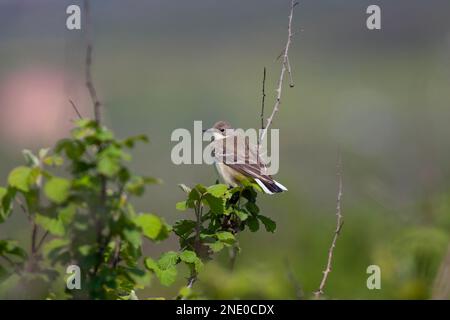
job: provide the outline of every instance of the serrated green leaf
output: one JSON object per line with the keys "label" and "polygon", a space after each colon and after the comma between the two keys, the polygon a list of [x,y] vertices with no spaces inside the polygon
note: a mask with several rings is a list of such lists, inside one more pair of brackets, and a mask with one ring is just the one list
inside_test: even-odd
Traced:
{"label": "serrated green leaf", "polygon": [[161,270],[158,272],[156,274],[160,281],[162,285],[166,286],[170,286],[171,285],[175,282],[177,275],[177,269],[173,266],[169,267],[169,268]]}
{"label": "serrated green leaf", "polygon": [[145,257],[144,263],[145,267],[149,270],[155,272],[160,269],[156,261],[149,257],[147,257],[146,259]]}
{"label": "serrated green leaf", "polygon": [[180,261],[181,260],[187,263],[194,263],[198,258],[194,251],[188,250],[186,250],[182,252],[179,254]]}
{"label": "serrated green leaf", "polygon": [[161,256],[158,261],[158,265],[160,269],[167,269],[171,267],[171,266],[175,266],[178,262],[179,258],[179,254],[176,252],[172,251],[168,251],[162,255]]}

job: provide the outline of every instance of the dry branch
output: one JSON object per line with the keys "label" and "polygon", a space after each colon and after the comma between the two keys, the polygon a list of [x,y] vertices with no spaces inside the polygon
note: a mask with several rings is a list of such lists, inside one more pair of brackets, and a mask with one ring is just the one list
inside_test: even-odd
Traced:
{"label": "dry branch", "polygon": [[94,112],[94,120],[101,124],[101,103],[99,99],[93,82],[91,68],[92,70],[92,63],[93,47],[91,37],[91,31],[90,33],[91,24],[90,7],[89,0],[84,0],[85,24],[86,47],[85,70],[85,76],[86,86],[88,90],[93,104]]}
{"label": "dry branch", "polygon": [[269,118],[267,119],[265,127],[262,128],[259,139],[260,143],[262,143],[268,130],[272,123],[275,115],[278,111],[281,103],[282,91],[283,84],[286,73],[286,71],[289,75],[290,81],[290,87],[294,86],[292,79],[292,74],[288,55],[292,40],[293,34],[292,28],[293,14],[295,6],[298,5],[298,2],[291,0],[290,13],[288,19],[288,36],[286,44],[280,57],[282,58],[282,66],[279,80],[278,81],[278,85],[276,91],[277,94],[274,106],[271,114]]}
{"label": "dry branch", "polygon": [[341,210],[341,205],[343,192],[342,171],[342,165],[341,156],[339,152],[338,161],[337,171],[338,181],[338,189],[336,209],[336,227],[331,245],[328,251],[328,258],[326,268],[323,272],[323,276],[318,289],[314,294],[315,298],[318,299],[324,294],[324,288],[326,284],[329,274],[331,271],[333,256],[336,245],[337,240],[341,231],[343,224],[343,216]]}

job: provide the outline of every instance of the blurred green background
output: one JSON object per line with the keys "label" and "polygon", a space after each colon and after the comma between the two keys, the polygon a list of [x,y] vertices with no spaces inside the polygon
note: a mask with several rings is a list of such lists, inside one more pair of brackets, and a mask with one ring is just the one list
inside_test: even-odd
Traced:
{"label": "blurred green background", "polygon": [[[407,299],[430,298],[438,269],[447,251],[450,237],[450,2],[434,0],[363,1],[302,0],[295,13],[294,23],[297,34],[290,52],[295,88],[286,87],[280,111],[273,126],[280,129],[280,170],[276,178],[289,188],[289,192],[274,196],[260,196],[261,211],[279,224],[275,233],[242,234],[239,241],[242,249],[232,273],[225,253],[206,266],[196,287],[207,298],[296,299],[296,281],[307,299],[318,288],[335,225],[335,207],[337,188],[336,168],[338,147],[342,150],[344,185],[343,211],[345,224],[337,245],[333,267],[325,291],[327,296],[336,299]],[[151,143],[140,148],[134,155],[133,166],[139,173],[160,177],[165,183],[151,188],[137,206],[141,211],[158,213],[170,223],[187,214],[175,211],[175,203],[185,197],[176,184],[214,184],[216,177],[213,168],[205,165],[173,165],[170,158],[172,131],[177,128],[193,129],[193,120],[202,120],[207,127],[222,118],[241,128],[259,127],[262,71],[267,66],[266,111],[272,108],[281,65],[275,60],[285,44],[289,0],[254,0],[128,1],[110,0],[93,3],[94,77],[97,89],[105,107],[105,123],[121,136],[143,133],[150,135]],[[48,146],[67,132],[76,116],[68,103],[70,97],[86,116],[92,112],[83,82],[84,40],[81,31],[68,31],[65,27],[66,7],[82,1],[34,1],[0,0],[0,182],[5,185],[8,172],[21,160],[20,149]],[[18,210],[6,224],[0,226],[0,238],[12,237],[28,244],[30,228],[23,214]],[[178,284],[166,289],[155,282],[136,294],[140,297],[173,297],[186,280],[180,274]],[[382,30],[370,31],[366,28],[366,9],[371,3],[381,6]],[[366,268],[373,264],[381,266],[381,290],[368,290]],[[148,243],[145,254],[156,257],[162,251],[179,249],[176,240],[172,239],[157,246]]]}

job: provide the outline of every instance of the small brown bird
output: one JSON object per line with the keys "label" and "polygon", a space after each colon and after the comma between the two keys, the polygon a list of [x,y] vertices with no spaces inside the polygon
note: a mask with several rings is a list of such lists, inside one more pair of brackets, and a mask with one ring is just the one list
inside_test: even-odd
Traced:
{"label": "small brown bird", "polygon": [[[237,132],[225,121],[218,121],[213,127],[203,132],[210,132],[214,138],[214,164],[220,178],[227,184],[231,186],[236,186],[242,183],[243,180],[248,180],[252,182],[256,182],[266,194],[270,194],[279,193],[288,190],[283,185],[273,179],[267,172],[267,167],[260,157],[258,150],[258,146],[250,144],[247,139],[243,138],[239,139]],[[227,146],[232,148],[233,152],[227,153]]]}

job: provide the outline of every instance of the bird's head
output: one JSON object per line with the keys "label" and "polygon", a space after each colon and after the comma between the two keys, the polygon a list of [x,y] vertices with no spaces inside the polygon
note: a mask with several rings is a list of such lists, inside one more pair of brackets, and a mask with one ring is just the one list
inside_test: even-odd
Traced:
{"label": "bird's head", "polygon": [[232,130],[232,128],[229,123],[228,123],[225,121],[219,121],[215,123],[212,128],[205,130],[204,131],[204,132],[208,132],[212,134],[215,140],[216,139],[217,140],[225,138],[227,130]]}

